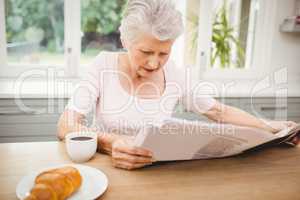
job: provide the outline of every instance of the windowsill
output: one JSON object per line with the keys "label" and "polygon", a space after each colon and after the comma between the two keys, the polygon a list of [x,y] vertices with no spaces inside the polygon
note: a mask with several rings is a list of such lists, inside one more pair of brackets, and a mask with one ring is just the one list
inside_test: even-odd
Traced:
{"label": "windowsill", "polygon": [[[268,69],[264,69],[264,70],[252,67],[248,68],[242,68],[230,69],[224,68],[226,69],[216,68],[209,68],[204,70],[200,72],[202,78],[206,80],[228,80],[228,79],[232,80],[232,77],[235,77],[234,80],[242,80],[240,81],[247,80],[253,80],[259,78],[258,75],[261,75],[266,74],[266,70]],[[259,74],[258,72],[259,70]]]}
{"label": "windowsill", "polygon": [[240,71],[228,71],[215,70],[211,70],[204,72],[202,76],[204,78],[202,79],[211,80],[221,80],[232,79],[232,77],[236,77],[235,80],[242,80],[246,79],[251,80],[252,78],[252,80],[256,78],[255,74],[253,72],[249,73],[244,73]]}
{"label": "windowsill", "polygon": [[[63,98],[69,98],[76,83],[79,79],[69,79],[62,82],[58,82],[51,84],[53,85],[48,84],[44,81],[28,81],[24,83],[20,89],[19,96],[15,88],[15,82],[12,80],[0,80],[0,98]],[[217,92],[211,93],[213,92],[207,93],[214,97],[263,97],[276,97],[276,93],[273,90],[273,88],[270,88],[255,90],[255,86],[254,82],[249,82],[236,80],[230,82],[235,82],[232,86],[229,81],[226,90],[222,90],[224,82],[210,82],[214,84],[214,85]],[[300,97],[300,92],[299,87],[296,83],[288,86],[288,94],[286,95],[286,91],[282,91],[284,92],[279,94],[277,90],[277,96],[286,97],[284,96],[293,97]],[[263,86],[259,88],[264,88]]]}
{"label": "windowsill", "polygon": [[[26,81],[22,84],[18,84],[13,80],[0,80],[0,98],[55,98],[69,98],[72,92],[72,90],[78,80],[79,79],[65,79],[67,80],[53,82],[53,83],[48,85],[46,81]],[[17,86],[20,85],[20,87]],[[18,88],[20,89],[15,89]]]}

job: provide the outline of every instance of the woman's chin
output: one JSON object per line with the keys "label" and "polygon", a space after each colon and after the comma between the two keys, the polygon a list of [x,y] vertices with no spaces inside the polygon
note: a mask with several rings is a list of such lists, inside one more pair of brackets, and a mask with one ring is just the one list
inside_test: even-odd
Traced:
{"label": "woman's chin", "polygon": [[147,77],[152,73],[142,69],[137,71],[138,76],[143,77]]}

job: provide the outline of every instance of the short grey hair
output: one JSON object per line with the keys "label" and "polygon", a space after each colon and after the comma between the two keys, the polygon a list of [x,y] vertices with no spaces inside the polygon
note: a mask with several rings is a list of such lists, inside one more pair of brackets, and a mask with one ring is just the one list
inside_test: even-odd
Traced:
{"label": "short grey hair", "polygon": [[159,40],[163,41],[166,40],[175,40],[183,31],[183,25],[181,13],[176,9],[173,0],[128,0],[127,4],[121,24],[120,29],[121,39],[127,41],[131,42],[138,37],[138,33],[142,31],[149,33]]}

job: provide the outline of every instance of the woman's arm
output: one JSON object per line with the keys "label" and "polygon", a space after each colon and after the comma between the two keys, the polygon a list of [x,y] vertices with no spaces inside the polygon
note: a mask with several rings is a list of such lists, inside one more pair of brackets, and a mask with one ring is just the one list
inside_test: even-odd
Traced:
{"label": "woman's arm", "polygon": [[228,123],[243,126],[247,126],[262,129],[270,132],[275,133],[281,130],[285,127],[290,125],[294,125],[294,123],[292,122],[278,122],[264,121],[261,119],[259,119],[252,115],[244,111],[232,106],[225,105],[219,102],[216,102],[216,103],[211,109],[207,111],[207,112],[203,114],[210,119],[219,123]]}
{"label": "woman's arm", "polygon": [[63,140],[68,133],[75,131],[90,131],[98,133],[98,151],[106,153],[112,155],[112,164],[116,167],[130,170],[142,167],[151,164],[155,161],[152,156],[153,156],[151,151],[138,147],[134,147],[132,138],[128,136],[118,135],[111,133],[107,134],[102,132],[100,132],[95,129],[89,128],[84,125],[85,116],[77,112],[69,110],[66,110],[61,116],[58,123],[58,130],[57,135],[60,140]]}
{"label": "woman's arm", "polygon": [[120,137],[120,136],[113,134],[108,134],[100,132],[95,129],[91,128],[89,128],[84,125],[85,117],[84,115],[74,111],[70,110],[65,110],[62,114],[58,122],[58,128],[57,137],[61,140],[63,140],[68,133],[76,131],[88,131],[97,132],[98,134],[98,150],[106,153],[111,154],[113,141],[114,141]]}

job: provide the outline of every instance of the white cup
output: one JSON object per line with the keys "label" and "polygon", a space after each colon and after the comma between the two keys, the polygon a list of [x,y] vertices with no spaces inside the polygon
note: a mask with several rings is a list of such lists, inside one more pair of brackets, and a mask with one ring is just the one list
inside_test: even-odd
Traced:
{"label": "white cup", "polygon": [[97,147],[97,134],[94,132],[73,132],[66,135],[66,149],[69,156],[74,162],[85,162],[92,158],[95,153],[96,153]]}

